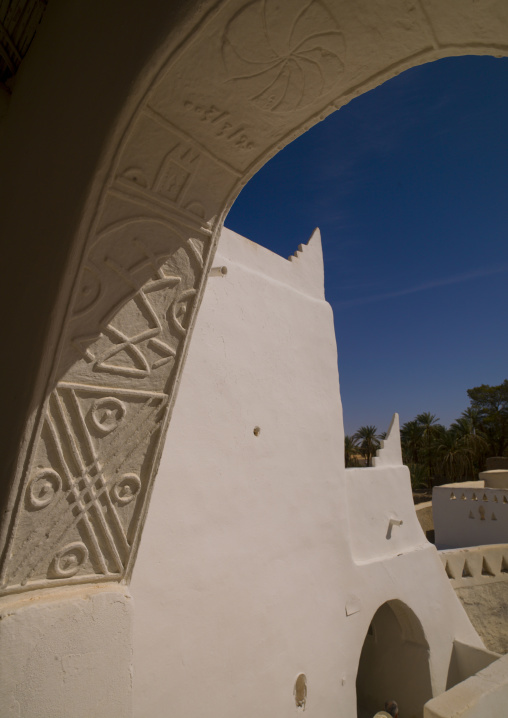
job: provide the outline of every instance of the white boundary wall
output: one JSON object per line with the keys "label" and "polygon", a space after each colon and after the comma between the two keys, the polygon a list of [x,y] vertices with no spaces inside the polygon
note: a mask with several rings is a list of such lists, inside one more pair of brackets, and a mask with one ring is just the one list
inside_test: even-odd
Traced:
{"label": "white boundary wall", "polygon": [[440,549],[446,549],[504,543],[508,543],[508,489],[486,488],[483,481],[448,484],[434,488],[432,502],[436,546]]}
{"label": "white boundary wall", "polygon": [[508,655],[502,657],[474,675],[426,704],[424,711],[424,718],[502,718],[507,715],[508,697]]}

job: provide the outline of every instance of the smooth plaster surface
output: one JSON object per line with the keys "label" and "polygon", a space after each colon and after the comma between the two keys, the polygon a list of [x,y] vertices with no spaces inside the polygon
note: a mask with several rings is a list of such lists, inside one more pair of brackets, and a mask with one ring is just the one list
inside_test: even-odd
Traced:
{"label": "smooth plaster surface", "polygon": [[[452,589],[434,547],[426,541],[413,509],[408,469],[400,465],[344,470],[343,433],[332,314],[323,297],[320,237],[317,232],[292,263],[224,229],[214,266],[227,268],[227,274],[215,274],[209,280],[173,419],[161,462],[152,505],[131,586],[136,605],[134,628],[134,717],[168,713],[174,718],[197,718],[204,714],[225,716],[295,715],[294,684],[299,673],[307,675],[306,715],[350,715],[356,708],[356,677],[362,648],[372,617],[383,603],[397,598],[403,608],[396,617],[404,636],[424,635],[430,649],[429,680],[434,695],[445,689],[454,639],[482,647]],[[418,633],[406,619],[406,609],[420,628]],[[407,654],[405,664],[410,671],[415,657]],[[388,537],[392,517],[404,523],[392,526]],[[395,431],[390,440],[401,442]]]}
{"label": "smooth plaster surface", "polygon": [[87,586],[62,588],[41,593],[35,592],[0,599],[0,714],[4,718],[128,718],[132,714],[132,600],[125,586]]}
{"label": "smooth plaster surface", "polygon": [[494,469],[479,473],[479,479],[484,481],[486,487],[491,488],[497,488],[508,489],[508,470],[498,469]]}
{"label": "smooth plaster surface", "polygon": [[492,488],[485,486],[485,481],[476,481],[442,485],[433,488],[432,506],[436,546],[440,549],[446,549],[493,544],[500,544],[508,542],[508,488]]}
{"label": "smooth plaster surface", "polygon": [[474,718],[501,717],[506,715],[506,707],[508,703],[508,656],[503,656],[480,671],[475,675],[460,683],[444,694],[435,698],[425,706],[424,718]]}

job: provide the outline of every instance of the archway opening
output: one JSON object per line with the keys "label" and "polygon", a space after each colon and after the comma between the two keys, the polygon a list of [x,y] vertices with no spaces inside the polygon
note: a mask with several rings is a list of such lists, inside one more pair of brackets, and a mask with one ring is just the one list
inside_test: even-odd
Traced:
{"label": "archway opening", "polygon": [[392,600],[385,603],[376,611],[365,638],[359,663],[356,685],[357,693],[358,718],[369,718],[384,707],[385,701],[396,700],[401,714],[405,718],[422,718],[424,705],[432,696],[429,662],[429,648],[420,622],[412,610],[400,600]]}

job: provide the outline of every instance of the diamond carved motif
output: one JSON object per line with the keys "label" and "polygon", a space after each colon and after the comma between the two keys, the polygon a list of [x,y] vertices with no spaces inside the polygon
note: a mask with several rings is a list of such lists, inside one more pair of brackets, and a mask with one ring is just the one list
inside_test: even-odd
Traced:
{"label": "diamond carved motif", "polygon": [[[183,354],[190,321],[203,279],[204,264],[209,245],[206,236],[168,247],[165,262],[142,246],[145,258],[130,268],[115,262],[114,268],[118,281],[129,287],[130,297],[113,312],[106,312],[97,334],[76,337],[71,343],[78,358],[70,367],[46,400],[37,440],[31,458],[2,575],[2,592],[84,581],[120,580],[127,575],[140,533],[153,478],[154,465],[170,407],[174,382]],[[140,288],[136,288],[135,274],[141,266],[152,275]],[[104,294],[93,285],[90,306]],[[83,314],[83,291],[78,291],[76,300]],[[82,276],[86,286],[90,280],[85,270]]]}

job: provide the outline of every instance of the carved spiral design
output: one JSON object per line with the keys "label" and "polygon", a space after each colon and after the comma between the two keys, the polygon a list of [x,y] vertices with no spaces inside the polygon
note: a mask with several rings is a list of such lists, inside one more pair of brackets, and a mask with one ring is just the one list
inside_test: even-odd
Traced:
{"label": "carved spiral design", "polygon": [[141,479],[135,474],[131,473],[129,474],[124,474],[121,479],[118,480],[113,487],[112,492],[115,501],[120,505],[126,505],[133,501],[141,488]]}
{"label": "carved spiral design", "polygon": [[290,3],[281,3],[276,0],[254,0],[236,14],[226,28],[223,39],[223,56],[230,80],[237,80],[243,82],[250,95],[250,100],[263,109],[278,112],[290,112],[304,107],[316,101],[333,86],[344,67],[341,57],[344,53],[344,38],[328,9],[318,0],[294,0]]}
{"label": "carved spiral design", "polygon": [[62,484],[60,475],[52,469],[46,468],[38,472],[31,481],[28,488],[28,498],[32,507],[36,509],[41,509],[49,505],[53,500],[58,492],[61,488]]}
{"label": "carved spiral design", "polygon": [[95,401],[92,406],[91,415],[92,422],[95,427],[101,434],[106,435],[115,430],[124,418],[126,413],[126,407],[124,403],[115,397],[104,397]]}
{"label": "carved spiral design", "polygon": [[79,569],[88,559],[88,551],[85,545],[81,542],[73,542],[60,550],[54,557],[49,573],[49,578],[69,578],[75,575]]}

